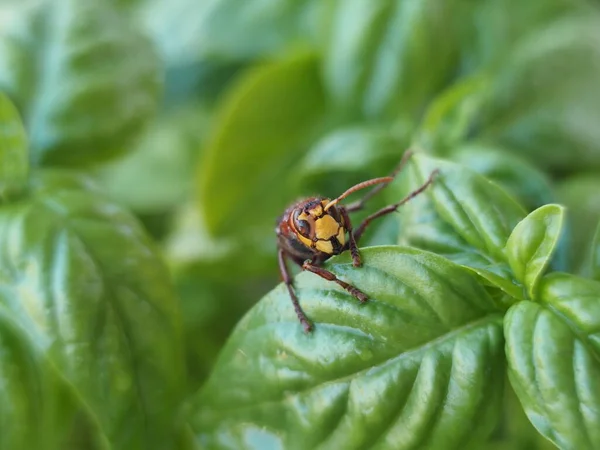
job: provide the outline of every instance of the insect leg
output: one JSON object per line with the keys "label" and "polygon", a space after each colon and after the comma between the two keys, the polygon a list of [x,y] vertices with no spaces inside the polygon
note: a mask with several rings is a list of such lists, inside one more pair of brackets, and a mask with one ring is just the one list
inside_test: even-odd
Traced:
{"label": "insect leg", "polygon": [[278,254],[278,259],[280,272],[282,276],[284,282],[287,288],[296,313],[299,320],[303,326],[304,330],[308,333],[312,330],[312,326],[309,320],[308,320],[299,303],[299,301],[294,290],[292,280],[285,260],[286,256],[283,249],[279,249]]}
{"label": "insect leg", "polygon": [[[389,183],[381,184],[376,186],[368,192],[359,200],[346,206],[346,209],[350,212],[361,210],[367,202],[369,200],[387,186]],[[400,162],[390,175],[389,177],[393,179],[400,173],[413,153],[411,150],[406,150],[403,155]]]}
{"label": "insect leg", "polygon": [[349,237],[348,245],[351,253],[354,267],[358,267],[362,266],[362,262],[358,248],[355,238],[351,221],[348,213],[345,207],[338,207],[343,219],[345,227],[348,233]]}
{"label": "insect leg", "polygon": [[421,193],[433,182],[434,178],[439,172],[436,168],[430,175],[424,184],[409,194],[399,202],[383,208],[367,217],[359,226],[354,233],[355,240],[358,241],[367,227],[373,220],[393,212],[397,211],[399,207],[403,205]]}
{"label": "insect leg", "polygon": [[355,287],[343,281],[338,279],[334,274],[327,270],[323,268],[314,265],[309,261],[305,261],[302,267],[303,269],[311,272],[329,281],[333,281],[339,285],[356,298],[362,303],[366,302],[368,300],[368,296],[361,291]]}

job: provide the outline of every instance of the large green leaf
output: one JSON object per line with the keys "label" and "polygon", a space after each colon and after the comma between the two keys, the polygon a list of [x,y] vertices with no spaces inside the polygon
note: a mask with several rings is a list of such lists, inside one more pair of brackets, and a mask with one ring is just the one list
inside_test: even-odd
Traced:
{"label": "large green leaf", "polygon": [[525,215],[524,209],[500,187],[468,168],[442,160],[415,154],[411,164],[413,170],[401,190],[391,190],[397,201],[410,191],[419,187],[436,168],[440,172],[426,193],[413,199],[400,210],[400,230],[399,243],[415,245],[421,248],[443,254],[459,264],[474,271],[492,285],[498,287],[514,298],[523,298],[522,288],[510,272],[504,253],[504,246],[514,227]]}
{"label": "large green leaf", "polygon": [[0,93],[0,200],[6,199],[13,194],[17,194],[25,187],[29,170],[27,138],[18,114],[14,106],[6,96]]}
{"label": "large green leaf", "polygon": [[368,117],[410,115],[418,113],[434,92],[438,89],[453,75],[460,38],[460,26],[464,4],[461,0],[426,0],[422,1],[384,0],[375,2],[367,0],[336,0],[325,52],[324,70],[327,88],[342,107],[353,107]]}
{"label": "large green leaf", "polygon": [[128,142],[155,111],[159,81],[158,62],[150,43],[135,30],[125,16],[116,11],[108,0],[88,2],[76,0],[42,0],[0,6],[0,15],[4,19],[0,28],[0,89],[5,90],[17,105],[24,119],[31,140],[31,158],[37,164],[87,164],[106,159],[125,150]]}
{"label": "large green leaf", "polygon": [[521,281],[527,289],[530,298],[536,298],[537,283],[548,265],[557,245],[562,231],[565,211],[563,206],[550,204],[539,208],[530,214],[517,225],[511,234],[506,245],[506,254],[511,268],[517,279]]}
{"label": "large green leaf", "polygon": [[82,409],[91,413],[104,435],[117,448],[139,449],[166,448],[176,405],[182,388],[182,361],[179,313],[165,268],[139,224],[127,213],[98,194],[83,188],[85,183],[67,173],[53,171],[35,175],[31,188],[31,197],[4,207],[0,211],[0,307],[17,325],[21,338],[36,356],[48,358],[77,398]]}
{"label": "large green leaf", "polygon": [[282,212],[287,202],[291,201],[287,174],[292,173],[306,146],[314,136],[323,116],[325,101],[317,69],[317,61],[314,56],[304,55],[284,61],[270,64],[256,69],[249,73],[230,94],[214,123],[213,135],[200,170],[199,195],[209,231],[215,235],[226,235],[251,229],[258,225],[271,228],[277,215]]}
{"label": "large green leaf", "polygon": [[556,273],[544,278],[540,285],[539,303],[523,302],[517,304],[510,309],[505,321],[506,348],[509,365],[510,380],[530,420],[540,433],[555,443],[559,448],[580,449],[597,449],[600,444],[600,283],[565,274]]}
{"label": "large green leaf", "polygon": [[363,249],[364,268],[354,269],[348,255],[337,256],[327,267],[340,277],[367,293],[372,300],[362,306],[338,286],[306,272],[296,278],[295,285],[303,308],[315,324],[314,332],[306,335],[297,319],[285,286],[279,286],[258,303],[239,324],[225,347],[209,380],[195,400],[193,425],[200,443],[210,448],[352,449],[357,448],[406,449],[420,448],[461,449],[485,439],[496,421],[502,396],[503,369],[501,319],[491,299],[472,274],[441,257],[414,249],[386,246]]}

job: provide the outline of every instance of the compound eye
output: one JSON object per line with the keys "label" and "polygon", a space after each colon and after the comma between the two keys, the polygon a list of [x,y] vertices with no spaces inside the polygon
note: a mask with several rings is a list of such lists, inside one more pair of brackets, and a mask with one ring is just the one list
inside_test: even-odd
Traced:
{"label": "compound eye", "polygon": [[304,220],[299,219],[299,216],[301,212],[300,210],[296,210],[294,213],[294,224],[297,231],[302,235],[306,237],[310,237],[310,226],[308,222]]}

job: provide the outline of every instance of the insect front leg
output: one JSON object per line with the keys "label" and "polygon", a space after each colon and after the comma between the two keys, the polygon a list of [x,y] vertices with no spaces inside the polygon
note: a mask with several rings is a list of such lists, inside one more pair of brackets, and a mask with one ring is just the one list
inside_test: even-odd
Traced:
{"label": "insect front leg", "polygon": [[358,267],[362,266],[362,263],[355,237],[351,220],[347,211],[345,207],[340,207],[339,210],[344,221],[344,225],[348,233],[349,237],[348,245],[350,250],[353,262],[353,267]]}
{"label": "insect front leg", "polygon": [[282,276],[284,282],[287,288],[296,313],[299,320],[303,326],[304,330],[308,333],[312,330],[312,325],[306,316],[302,309],[300,305],[294,289],[292,279],[290,275],[289,270],[286,263],[286,255],[284,250],[280,248],[278,252],[278,259],[280,272]]}
{"label": "insect front leg", "polygon": [[439,172],[436,168],[430,175],[424,184],[409,194],[399,202],[383,208],[367,217],[354,232],[355,239],[358,241],[370,223],[376,219],[398,210],[398,208],[405,204],[412,199],[423,192],[430,185],[431,185],[435,177]]}
{"label": "insect front leg", "polygon": [[348,292],[362,303],[366,302],[368,300],[368,296],[361,291],[355,287],[339,279],[331,272],[323,268],[317,266],[313,264],[309,261],[305,261],[302,266],[303,270],[309,271],[329,281],[332,281],[336,283]]}

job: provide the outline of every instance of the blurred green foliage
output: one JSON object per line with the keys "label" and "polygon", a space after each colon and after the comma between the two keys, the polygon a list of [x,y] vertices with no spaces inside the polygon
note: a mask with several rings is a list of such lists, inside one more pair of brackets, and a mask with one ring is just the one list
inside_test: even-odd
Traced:
{"label": "blurred green foliage", "polygon": [[[0,98],[0,449],[138,449],[194,448],[195,444],[228,448],[303,448],[298,438],[318,416],[294,417],[321,404],[291,405],[268,390],[279,378],[248,376],[239,366],[236,342],[257,341],[250,350],[275,349],[292,339],[295,353],[308,352],[296,330],[281,286],[267,296],[232,335],[235,325],[278,281],[274,223],[287,204],[307,194],[334,196],[354,183],[389,173],[407,147],[446,161],[422,159],[369,206],[370,210],[399,199],[438,165],[453,175],[443,179],[456,197],[439,188],[372,227],[363,244],[408,245],[444,255],[440,277],[460,269],[466,285],[484,293],[480,315],[491,309],[502,315],[515,302],[503,331],[512,341],[526,342],[530,329],[518,325],[536,314],[535,306],[518,303],[525,297],[563,308],[558,290],[585,296],[586,290],[539,278],[546,267],[600,280],[600,5],[594,0],[172,0],[5,0],[0,2],[0,89],[6,96]],[[457,431],[449,441],[493,449],[548,448],[517,405],[512,389],[485,385],[491,403],[472,402],[485,419],[469,439]],[[491,318],[486,338],[464,336],[503,374],[501,326]],[[536,421],[536,430],[565,448],[593,448],[594,441],[569,441],[569,423]],[[517,352],[508,357],[512,385],[520,399],[525,395],[543,404],[541,392],[527,391],[530,373]],[[364,361],[349,367],[337,362],[301,388],[320,387],[329,375],[372,382]],[[222,417],[232,405],[246,402],[248,407],[236,420],[274,421],[273,430],[238,429]],[[374,446],[356,425],[352,434],[330,436],[329,449]],[[286,323],[283,333],[245,337],[244,322],[267,320]],[[303,275],[303,289],[324,291],[315,308],[340,294]],[[340,306],[344,326],[358,328],[363,309]],[[425,321],[416,344],[435,340],[441,334]],[[392,256],[372,250],[374,264],[408,257],[395,249]],[[371,418],[381,430],[390,413],[382,403]],[[399,355],[405,347],[382,345],[377,357]],[[472,310],[448,322],[460,327],[477,316]],[[275,432],[285,411],[297,427]],[[243,381],[253,393],[253,398],[238,398],[235,389]],[[294,365],[280,367],[280,378],[306,369]],[[323,339],[331,346],[351,342],[334,335]],[[364,321],[391,334],[375,317],[365,315]],[[444,368],[437,383],[452,383],[453,374]],[[451,352],[444,347],[441,366],[453,363]],[[217,366],[209,382],[188,404],[186,399],[203,385]],[[323,354],[316,367],[337,358]],[[276,407],[266,412],[259,406],[272,400]],[[326,428],[311,436],[325,442]],[[347,273],[369,286],[374,280]],[[331,267],[344,271],[343,257]],[[255,372],[269,368],[277,353]],[[404,282],[408,275],[398,273],[394,283]],[[541,411],[525,407],[530,419]],[[382,437],[381,448],[396,448]],[[560,403],[570,421],[572,409]]]}

